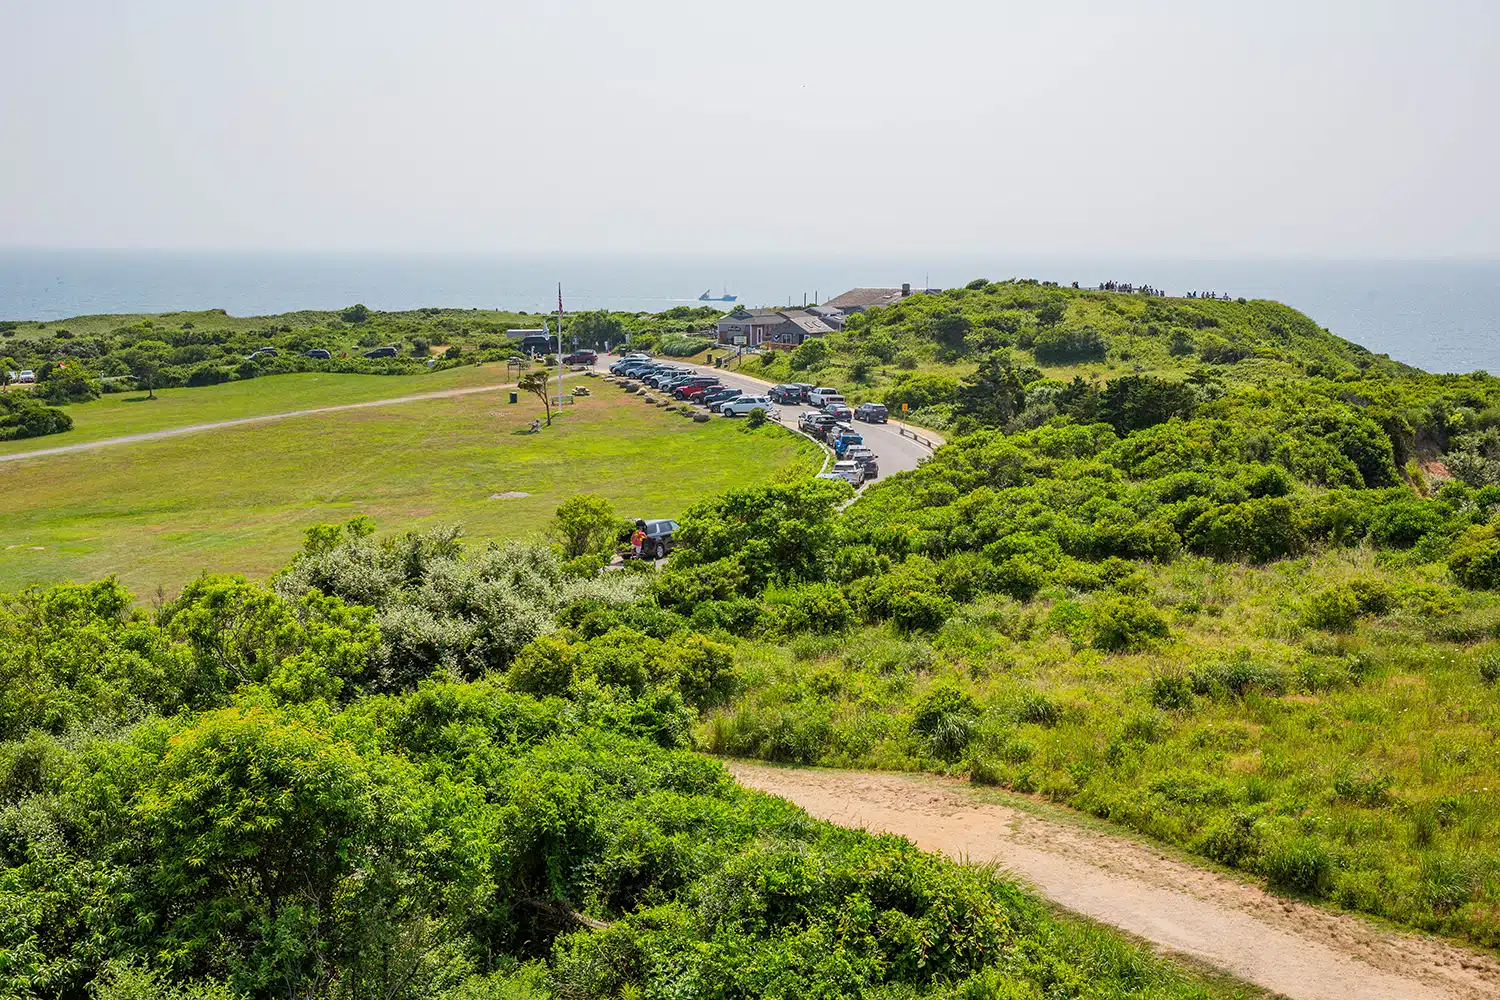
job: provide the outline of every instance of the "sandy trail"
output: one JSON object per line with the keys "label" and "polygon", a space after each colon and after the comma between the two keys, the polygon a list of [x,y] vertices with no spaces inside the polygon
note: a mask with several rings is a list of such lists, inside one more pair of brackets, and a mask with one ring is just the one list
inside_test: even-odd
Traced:
{"label": "sandy trail", "polygon": [[1295,1000],[1463,1000],[1500,997],[1500,961],[1433,938],[1384,930],[1363,920],[1272,895],[1258,887],[1178,861],[1143,843],[1048,820],[1014,808],[976,801],[963,782],[920,776],[782,769],[741,762],[727,762],[740,784],[786,798],[815,816],[847,826],[902,835],[925,849],[976,862],[994,862],[1063,907],[1119,928],[1169,950],[1193,956],[1240,978]]}
{"label": "sandy trail", "polygon": [[157,440],[177,436],[284,419],[342,411],[401,404],[516,388],[514,383],[507,384],[458,388],[376,400],[301,409],[183,426],[110,438],[70,445],[58,446],[0,455],[0,462],[12,461],[91,450],[120,445]]}

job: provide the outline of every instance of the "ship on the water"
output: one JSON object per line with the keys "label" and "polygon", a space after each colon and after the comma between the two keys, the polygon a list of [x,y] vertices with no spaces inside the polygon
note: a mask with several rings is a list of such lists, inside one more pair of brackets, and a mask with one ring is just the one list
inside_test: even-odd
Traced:
{"label": "ship on the water", "polygon": [[737,296],[727,293],[727,287],[721,296],[715,297],[711,295],[711,290],[705,290],[699,297],[699,301],[708,302],[733,302],[737,301]]}

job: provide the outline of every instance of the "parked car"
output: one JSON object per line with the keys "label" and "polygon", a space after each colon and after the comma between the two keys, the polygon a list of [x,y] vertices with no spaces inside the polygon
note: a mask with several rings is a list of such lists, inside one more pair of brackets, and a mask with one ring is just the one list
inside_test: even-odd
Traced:
{"label": "parked car", "polygon": [[674,393],[677,397],[686,400],[701,399],[702,395],[709,390],[718,387],[718,382],[706,382],[704,383],[692,383],[677,389]]}
{"label": "parked car", "polygon": [[837,432],[829,434],[829,444],[839,458],[844,458],[847,448],[864,444],[862,436],[851,428],[841,428]]}
{"label": "parked car", "polygon": [[854,409],[853,419],[871,423],[888,423],[888,408],[882,404],[870,402],[865,402]]}
{"label": "parked car", "polygon": [[711,388],[705,392],[699,402],[710,406],[714,402],[730,399],[743,394],[743,390],[727,387],[721,385]]}
{"label": "parked car", "polygon": [[719,395],[713,400],[705,404],[712,412],[719,412],[723,406],[744,395],[743,390],[733,389],[728,391],[723,395]]}
{"label": "parked car", "polygon": [[19,384],[34,383],[36,380],[35,371],[31,369],[23,369],[17,374],[16,381]]}
{"label": "parked car", "polygon": [[838,422],[826,414],[816,411],[806,411],[799,416],[798,423],[799,429],[815,437],[821,438],[824,432]]}
{"label": "parked car", "polygon": [[879,473],[877,457],[871,448],[864,445],[855,445],[846,449],[843,456],[844,460],[855,462],[863,468],[865,480],[869,481],[877,478]]}
{"label": "parked car", "polygon": [[849,421],[853,419],[853,410],[849,408],[846,404],[841,402],[837,403],[830,403],[824,408],[824,412],[840,421]]}
{"label": "parked car", "polygon": [[378,358],[393,358],[397,356],[397,350],[393,347],[380,347],[364,353],[362,357],[375,359]]}
{"label": "parked car", "polygon": [[314,349],[303,352],[302,357],[327,360],[332,358],[331,352],[325,349]]}
{"label": "parked car", "polygon": [[803,399],[803,391],[800,385],[792,384],[777,384],[767,391],[767,395],[774,401],[783,405],[800,403]]}
{"label": "parked car", "polygon": [[271,357],[275,357],[279,355],[278,349],[272,347],[266,347],[257,350],[246,356],[245,360],[253,360],[261,356]]}
{"label": "parked car", "polygon": [[828,401],[835,399],[841,403],[845,399],[838,389],[826,387],[818,387],[810,390],[805,397],[810,405],[821,408],[825,406]]}
{"label": "parked car", "polygon": [[597,353],[592,350],[578,350],[568,355],[563,358],[563,363],[571,365],[577,364],[586,365],[594,365],[597,361]]}
{"label": "parked car", "polygon": [[823,473],[822,477],[826,480],[844,480],[856,489],[864,485],[864,467],[857,462],[834,462],[834,467]]}
{"label": "parked car", "polygon": [[645,520],[644,527],[646,538],[642,546],[642,556],[649,558],[659,558],[668,554],[674,546],[674,534],[679,524],[672,520]]}
{"label": "parked car", "polygon": [[764,395],[748,396],[742,395],[721,405],[720,412],[727,417],[741,416],[749,414],[754,409],[770,410],[773,404],[769,397]]}

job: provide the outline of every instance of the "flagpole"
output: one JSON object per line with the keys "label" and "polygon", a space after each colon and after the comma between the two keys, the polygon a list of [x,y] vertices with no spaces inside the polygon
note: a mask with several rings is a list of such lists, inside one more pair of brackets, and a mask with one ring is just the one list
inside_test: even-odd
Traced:
{"label": "flagpole", "polygon": [[561,286],[559,281],[558,286],[558,329],[557,362],[559,371],[558,386],[559,415],[561,415],[562,403],[563,373],[562,355],[563,337],[563,306]]}

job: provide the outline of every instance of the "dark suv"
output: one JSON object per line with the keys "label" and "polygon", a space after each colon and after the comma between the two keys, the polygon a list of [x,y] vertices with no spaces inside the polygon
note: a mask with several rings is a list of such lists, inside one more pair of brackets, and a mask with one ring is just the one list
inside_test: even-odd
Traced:
{"label": "dark suv", "polygon": [[649,558],[657,558],[667,555],[674,546],[673,534],[678,526],[676,522],[671,520],[648,520],[644,522],[646,538],[642,546],[642,556]]}
{"label": "dark suv", "polygon": [[563,358],[563,363],[570,365],[578,364],[585,365],[592,365],[596,363],[597,359],[597,355],[595,351],[589,350],[579,350],[568,355]]}
{"label": "dark suv", "polygon": [[772,387],[767,394],[774,402],[785,405],[798,403],[803,401],[805,397],[801,385],[791,384],[780,384]]}
{"label": "dark suv", "polygon": [[393,358],[397,356],[397,350],[393,347],[380,347],[364,353],[362,357],[375,359],[382,358]]}
{"label": "dark suv", "polygon": [[853,419],[873,423],[888,423],[888,408],[880,403],[867,402],[859,405],[853,412]]}

